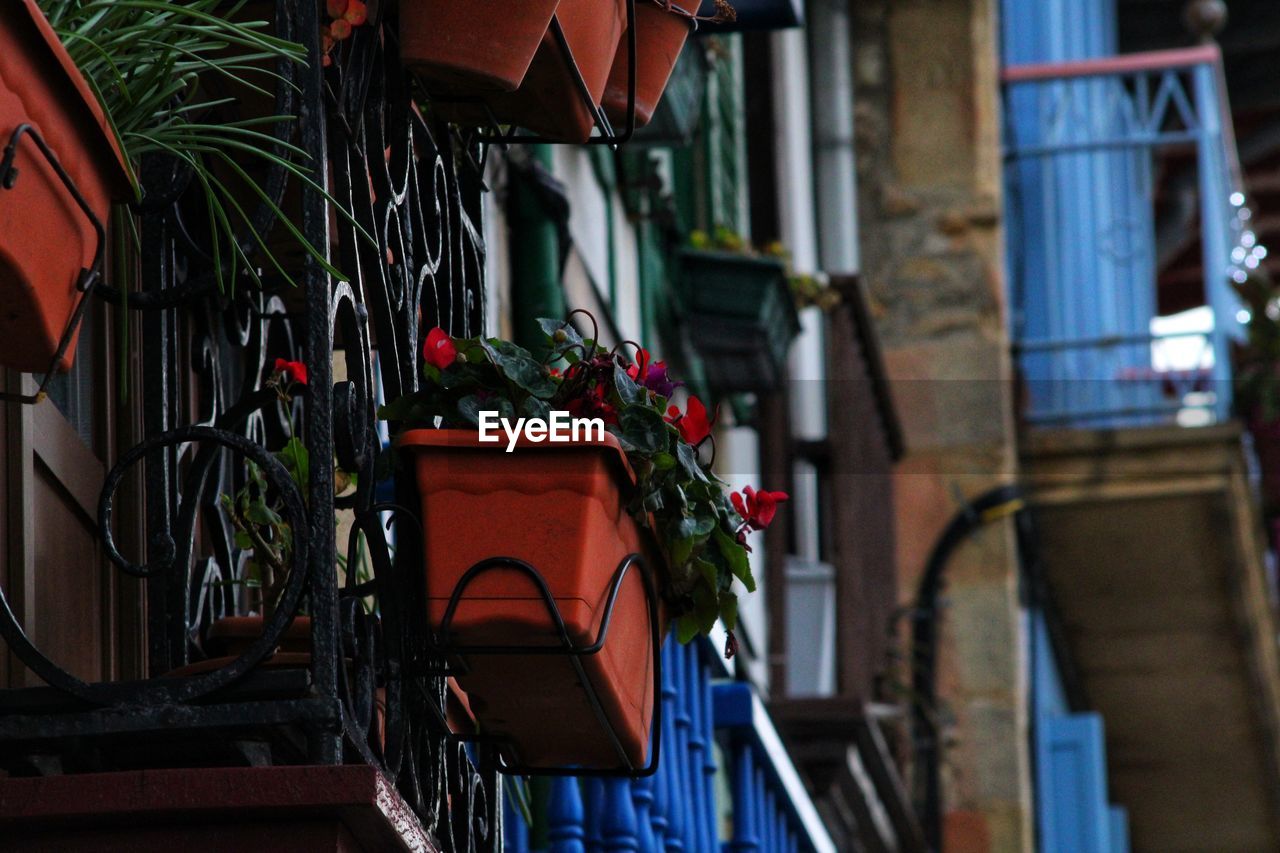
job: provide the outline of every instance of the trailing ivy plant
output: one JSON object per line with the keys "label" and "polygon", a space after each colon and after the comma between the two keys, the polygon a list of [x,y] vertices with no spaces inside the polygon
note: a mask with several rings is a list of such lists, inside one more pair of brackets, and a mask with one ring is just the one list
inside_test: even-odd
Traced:
{"label": "trailing ivy plant", "polygon": [[[225,292],[241,270],[260,286],[261,274],[237,239],[237,229],[245,230],[256,243],[264,266],[292,285],[293,277],[267,243],[266,236],[246,227],[255,205],[265,202],[296,244],[333,276],[345,280],[270,197],[253,172],[263,166],[284,168],[295,180],[321,191],[304,150],[289,142],[281,126],[293,121],[293,116],[266,115],[228,121],[216,118],[217,110],[235,99],[210,95],[202,82],[216,80],[223,89],[269,95],[283,79],[278,67],[305,64],[305,46],[274,36],[269,21],[239,20],[248,0],[37,0],[51,25],[98,99],[125,156],[127,169],[139,194],[136,170],[144,155],[167,154],[189,171],[200,193],[210,229],[210,250],[218,286]],[[327,199],[343,218],[359,228],[348,211],[327,193]]]}
{"label": "trailing ivy plant", "polygon": [[624,351],[606,349],[563,320],[539,320],[546,338],[546,354],[540,358],[512,342],[484,337],[454,338],[437,328],[429,333],[424,343],[422,388],[381,408],[379,417],[407,426],[420,425],[478,429],[480,411],[496,411],[504,418],[549,418],[552,411],[564,411],[577,418],[600,418],[619,442],[637,476],[638,488],[628,509],[640,524],[653,530],[669,567],[661,582],[681,643],[711,631],[718,618],[730,633],[729,655],[733,652],[738,603],[733,584],[736,578],[749,593],[755,589],[746,540],[747,532],[767,528],[787,494],[746,488],[740,493],[726,494],[726,484],[712,471],[714,416],[696,396],[689,396],[683,411],[671,399],[681,384],[672,379],[664,362],[651,359],[647,351],[633,344]]}

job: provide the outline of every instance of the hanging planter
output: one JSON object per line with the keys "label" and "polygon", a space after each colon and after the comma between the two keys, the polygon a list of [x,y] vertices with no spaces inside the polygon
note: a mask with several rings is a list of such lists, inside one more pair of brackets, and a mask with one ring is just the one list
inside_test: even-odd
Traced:
{"label": "hanging planter", "polygon": [[[504,444],[480,443],[477,432],[466,430],[409,430],[398,443],[412,452],[422,504],[429,621],[448,648],[507,647],[509,653],[462,653],[457,678],[481,730],[504,744],[506,764],[530,767],[643,768],[647,761],[655,705],[656,637],[666,634],[648,579],[660,560],[649,538],[626,509],[636,481],[616,438],[560,444],[522,442],[509,454]],[[557,618],[575,648],[587,648],[602,640],[596,653],[579,655],[529,653],[531,646],[558,651],[562,641]],[[641,553],[648,570],[626,560]]]}
{"label": "hanging planter", "polygon": [[[56,359],[57,369],[68,370],[74,360],[76,331],[71,321],[85,288],[100,268],[105,226],[113,201],[130,199],[134,194],[118,146],[90,89],[33,0],[20,0],[0,21],[0,147],[4,148],[0,176],[0,364],[26,372],[48,371]],[[59,348],[66,333],[66,347]]]}
{"label": "hanging planter", "polygon": [[[689,35],[696,25],[694,16],[700,3],[696,0],[637,0],[635,9],[636,43],[635,76],[635,126],[642,127],[649,123],[667,85]],[[611,121],[622,124],[626,121],[630,80],[628,52],[620,49],[615,56],[605,92],[603,105]]]}
{"label": "hanging planter", "polygon": [[551,25],[542,36],[540,44],[517,90],[482,96],[482,105],[464,91],[462,98],[438,96],[433,103],[437,112],[448,121],[482,127],[492,121],[517,126],[552,141],[582,143],[589,138],[596,123],[594,111],[601,102],[626,24],[628,0],[560,0]]}
{"label": "hanging planter", "polygon": [[454,0],[401,0],[399,26],[401,53],[404,63],[445,92],[496,90],[511,91],[521,84],[545,35],[560,0],[493,0],[465,3]]}
{"label": "hanging planter", "polygon": [[[673,398],[685,396],[665,365],[640,348],[608,350],[564,321],[542,319],[545,342],[539,358],[512,342],[483,337],[453,338],[437,327],[425,337],[421,387],[381,408],[379,417],[402,425],[436,424],[442,428],[397,430],[397,445],[412,455],[421,501],[428,614],[439,656],[449,662],[474,711],[481,737],[495,738],[507,773],[582,772],[637,776],[653,772],[658,761],[660,646],[669,619],[680,643],[711,631],[719,620],[729,632],[726,654],[733,654],[739,590],[755,590],[745,543],[747,532],[766,528],[786,494],[748,489],[730,496],[713,470],[715,415],[694,395],[678,406]],[[569,420],[589,431],[573,435]]]}
{"label": "hanging planter", "polygon": [[795,302],[789,285],[785,262],[778,258],[725,251],[687,250],[681,251],[681,295],[693,346],[703,359],[709,386],[726,393],[776,390],[784,378],[787,352],[800,327]]}

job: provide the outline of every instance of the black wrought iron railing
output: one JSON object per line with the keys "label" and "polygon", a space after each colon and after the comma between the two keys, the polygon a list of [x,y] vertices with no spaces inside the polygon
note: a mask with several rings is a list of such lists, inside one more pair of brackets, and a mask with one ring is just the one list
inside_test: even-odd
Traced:
{"label": "black wrought iron railing", "polygon": [[[192,176],[174,162],[158,158],[142,164],[146,198],[135,212],[141,232],[139,288],[108,280],[94,291],[126,311],[140,329],[141,393],[135,394],[146,439],[120,457],[102,491],[98,523],[107,554],[119,571],[145,579],[149,679],[93,684],[71,675],[35,646],[0,593],[0,633],[17,659],[50,686],[0,692],[0,765],[17,773],[35,753],[93,751],[97,770],[145,762],[157,743],[170,766],[190,748],[209,761],[209,731],[217,729],[224,761],[329,764],[363,761],[383,769],[444,850],[500,849],[498,777],[489,747],[450,739],[444,730],[447,686],[427,631],[415,489],[396,478],[393,496],[379,489],[376,401],[414,390],[419,374],[419,330],[439,325],[457,336],[475,335],[482,323],[484,252],[480,223],[482,151],[430,120],[410,77],[398,64],[394,20],[371,20],[322,62],[320,5],[312,0],[274,0],[277,34],[308,46],[307,66],[281,65],[274,110],[297,120],[274,126],[279,139],[305,150],[315,187],[276,167],[263,183],[273,203],[257,201],[239,241],[250,260],[277,226],[277,205],[350,282],[337,281],[315,259],[299,255],[296,287],[238,283],[233,292],[218,289],[215,258],[183,193]],[[249,609],[248,556],[219,501],[244,485],[249,462],[259,467],[292,534],[291,559],[277,605],[241,654],[220,660],[204,643],[211,623]],[[305,362],[309,382],[285,414],[267,381],[276,358]],[[285,667],[272,655],[301,615],[310,619],[307,663]],[[274,454],[295,428],[311,461],[304,490]],[[144,515],[145,554],[121,553],[112,537],[113,521]],[[138,507],[116,494],[123,479],[140,475],[144,497]],[[351,211],[361,230],[333,214],[325,190]],[[354,475],[354,485],[335,496],[335,469]]]}

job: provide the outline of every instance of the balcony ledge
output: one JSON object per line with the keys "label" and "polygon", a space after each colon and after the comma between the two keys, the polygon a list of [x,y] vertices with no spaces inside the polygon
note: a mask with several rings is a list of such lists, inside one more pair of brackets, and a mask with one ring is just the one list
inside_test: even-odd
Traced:
{"label": "balcony ledge", "polygon": [[271,849],[277,851],[407,851],[433,853],[438,850],[389,781],[378,770],[364,765],[152,770],[0,780],[0,837],[6,838],[6,849],[92,849],[102,851],[182,850],[187,853],[232,849]]}

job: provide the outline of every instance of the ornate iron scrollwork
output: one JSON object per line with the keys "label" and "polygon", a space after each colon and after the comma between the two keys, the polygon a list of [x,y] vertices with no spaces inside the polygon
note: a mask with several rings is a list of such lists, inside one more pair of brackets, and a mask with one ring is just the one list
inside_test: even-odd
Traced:
{"label": "ornate iron scrollwork", "polygon": [[[273,759],[323,763],[360,760],[382,768],[445,850],[500,850],[500,787],[488,749],[451,742],[440,729],[447,691],[426,630],[415,490],[397,480],[394,500],[379,490],[376,403],[415,389],[419,374],[419,329],[437,325],[463,337],[481,330],[485,249],[479,225],[481,154],[427,118],[396,55],[394,21],[371,21],[321,66],[319,4],[312,0],[275,0],[277,32],[310,46],[308,67],[281,67],[274,109],[297,118],[279,136],[306,151],[315,179],[354,214],[358,227],[332,214],[324,194],[311,187],[291,188],[286,169],[276,166],[265,182],[270,199],[296,217],[310,245],[324,248],[350,282],[333,281],[313,259],[300,259],[299,288],[267,291],[242,284],[232,293],[218,293],[212,258],[184,209],[181,171],[164,162],[145,163],[149,199],[140,208],[142,289],[124,296],[117,283],[98,292],[141,320],[144,441],[122,457],[106,479],[99,522],[109,556],[120,570],[147,579],[150,679],[126,684],[85,684],[46,659],[27,638],[0,593],[0,631],[20,660],[73,701],[56,714],[23,716],[0,707],[0,747],[62,732],[82,736],[211,728],[290,728],[304,736],[295,752],[272,748]],[[244,556],[218,500],[243,484],[247,461],[262,469],[293,532],[292,563],[284,592],[261,637],[228,662],[210,661],[202,639],[212,621],[245,609]],[[138,557],[119,554],[112,535],[112,517],[133,509],[115,505],[118,483],[137,467],[145,483],[147,553]],[[294,618],[305,612],[312,626],[311,667],[303,690],[289,689],[303,676],[264,666]],[[311,380],[286,418],[267,379],[276,358],[305,361]],[[268,449],[282,446],[293,422],[308,449],[312,475],[304,495]],[[264,200],[245,226],[269,235],[275,214]],[[334,466],[355,476],[353,487],[335,496]],[[259,240],[246,233],[240,244],[250,257]],[[344,542],[335,542],[335,515],[349,532]]]}

